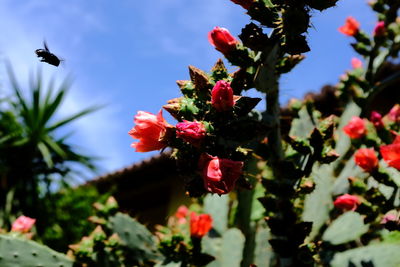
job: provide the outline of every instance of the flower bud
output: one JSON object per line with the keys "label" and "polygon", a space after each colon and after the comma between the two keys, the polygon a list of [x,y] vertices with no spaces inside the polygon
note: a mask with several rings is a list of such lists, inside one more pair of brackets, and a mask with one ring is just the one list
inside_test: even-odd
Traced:
{"label": "flower bud", "polygon": [[373,34],[376,37],[380,37],[384,35],[386,31],[385,24],[385,22],[383,21],[379,21],[375,26]]}
{"label": "flower bud", "polygon": [[238,40],[233,37],[227,29],[220,27],[216,27],[211,31],[209,32],[208,37],[209,42],[219,51],[224,54],[227,54],[233,50],[236,49],[236,45],[238,44]]}
{"label": "flower bud", "polygon": [[382,115],[379,113],[375,111],[373,111],[371,112],[370,121],[372,122],[376,129],[380,129],[384,127],[384,125],[382,119]]}
{"label": "flower bud", "polygon": [[343,130],[350,138],[355,139],[361,138],[365,136],[367,132],[367,131],[364,120],[359,117],[353,116],[347,125],[343,127]]}
{"label": "flower bud", "polygon": [[204,214],[196,215],[196,213],[192,212],[190,218],[190,230],[191,236],[197,238],[201,238],[209,232],[212,227],[212,217],[208,214]]}
{"label": "flower bud", "polygon": [[167,130],[167,128],[172,127],[165,120],[162,116],[162,111],[161,109],[157,115],[147,112],[139,111],[135,117],[134,121],[136,125],[127,133],[135,139],[139,139],[139,142],[133,143],[132,142],[131,147],[135,148],[137,152],[146,152],[154,150],[159,150],[164,148],[167,146],[167,142],[163,138]]}
{"label": "flower bud", "polygon": [[235,161],[228,159],[223,159],[216,157],[211,156],[207,154],[202,154],[199,161],[199,167],[202,171],[202,175],[205,189],[212,193],[215,193],[220,195],[229,193],[234,187],[237,181],[242,174],[243,162],[239,161]]}
{"label": "flower bud", "polygon": [[176,126],[176,137],[181,138],[185,141],[195,146],[198,146],[202,140],[206,135],[206,131],[205,126],[201,123],[196,121],[192,122],[186,121],[185,121],[178,123]]}
{"label": "flower bud", "polygon": [[362,68],[363,66],[363,64],[361,60],[359,59],[354,57],[354,58],[351,59],[351,64],[353,68],[353,69]]}
{"label": "flower bud", "polygon": [[375,153],[375,149],[362,148],[356,151],[354,159],[356,164],[364,170],[368,172],[372,172],[374,170],[378,167],[378,159]]}
{"label": "flower bud", "polygon": [[32,228],[36,221],[37,220],[23,215],[21,215],[13,222],[11,231],[18,232],[26,233],[30,231],[31,227]]}
{"label": "flower bud", "polygon": [[347,211],[352,210],[352,211],[356,210],[356,209],[361,202],[360,198],[357,196],[352,195],[348,194],[344,194],[344,195],[337,197],[335,201],[334,202],[334,206],[339,209],[341,209]]}
{"label": "flower bud", "polygon": [[230,86],[230,83],[227,82],[223,80],[219,80],[216,84],[212,90],[212,106],[219,112],[231,110],[234,105],[234,101],[233,90]]}
{"label": "flower bud", "polygon": [[349,18],[348,16],[344,25],[338,28],[339,32],[340,32],[345,35],[350,36],[354,36],[358,34],[360,25],[358,21],[352,17],[350,15]]}

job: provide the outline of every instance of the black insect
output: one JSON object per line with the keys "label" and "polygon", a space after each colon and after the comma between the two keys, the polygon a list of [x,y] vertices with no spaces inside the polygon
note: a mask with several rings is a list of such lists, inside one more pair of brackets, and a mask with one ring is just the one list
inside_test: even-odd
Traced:
{"label": "black insect", "polygon": [[46,62],[47,63],[58,67],[61,61],[57,56],[50,52],[45,41],[44,42],[44,49],[36,49],[35,52],[38,57],[41,57],[40,61],[42,62]]}

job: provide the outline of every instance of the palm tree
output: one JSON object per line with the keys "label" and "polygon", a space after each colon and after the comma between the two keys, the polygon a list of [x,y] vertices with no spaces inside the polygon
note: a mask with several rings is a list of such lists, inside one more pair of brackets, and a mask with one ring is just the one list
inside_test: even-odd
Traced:
{"label": "palm tree", "polygon": [[[67,143],[68,136],[58,137],[55,132],[76,120],[99,109],[99,107],[90,107],[56,122],[54,117],[62,102],[70,85],[69,79],[65,79],[57,89],[54,85],[54,79],[51,80],[46,91],[44,93],[41,74],[39,70],[35,79],[31,79],[30,86],[31,97],[28,98],[24,96],[10,65],[7,66],[13,94],[11,98],[2,100],[3,104],[0,108],[0,210],[3,223],[8,223],[10,214],[24,213],[26,215],[37,218],[47,216],[46,212],[42,210],[44,200],[51,196],[50,191],[51,186],[55,180],[68,183],[67,178],[73,174],[76,166],[84,166],[91,170],[95,170],[94,158],[78,153],[74,147]],[[39,232],[41,227],[40,222],[37,226]]]}

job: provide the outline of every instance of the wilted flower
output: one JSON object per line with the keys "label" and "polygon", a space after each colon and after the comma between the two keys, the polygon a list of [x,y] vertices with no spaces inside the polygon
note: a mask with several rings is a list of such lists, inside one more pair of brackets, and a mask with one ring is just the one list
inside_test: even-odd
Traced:
{"label": "wilted flower", "polygon": [[210,192],[215,193],[220,195],[229,193],[234,187],[237,181],[242,173],[243,161],[235,161],[228,159],[220,159],[220,158],[211,156],[207,154],[202,154],[199,161],[199,167],[202,171],[202,175],[205,188]]}
{"label": "wilted flower", "polygon": [[201,122],[193,121],[194,122],[185,121],[184,119],[184,121],[177,124],[176,127],[176,137],[181,138],[185,141],[195,146],[197,146],[206,135],[206,130],[204,126]]}
{"label": "wilted flower", "polygon": [[234,3],[242,6],[243,8],[248,9],[249,9],[254,2],[254,0],[230,0]]}
{"label": "wilted flower", "polygon": [[341,26],[338,30],[342,33],[348,36],[356,36],[359,31],[360,24],[359,23],[357,20],[350,16],[346,19],[345,25]]}
{"label": "wilted flower", "polygon": [[343,127],[343,131],[351,138],[356,139],[360,138],[366,135],[367,132],[364,120],[359,117],[353,116],[346,126]]}
{"label": "wilted flower", "polygon": [[238,40],[233,37],[227,29],[220,27],[216,27],[211,31],[209,32],[208,37],[209,42],[219,51],[223,53],[223,54],[227,54],[236,48],[236,44],[238,44]]}
{"label": "wilted flower", "polygon": [[132,142],[131,147],[135,148],[137,152],[146,152],[154,150],[159,150],[164,148],[167,146],[167,142],[164,139],[165,134],[168,127],[172,127],[165,120],[162,116],[162,111],[161,109],[157,115],[147,112],[142,111],[138,111],[137,115],[135,116],[134,121],[136,125],[129,131],[129,135],[136,139],[139,139],[139,142],[133,143]]}
{"label": "wilted flower", "polygon": [[191,236],[197,238],[201,238],[209,232],[212,227],[212,217],[208,214],[204,214],[196,215],[196,213],[192,212],[190,218],[190,230]]}
{"label": "wilted flower", "polygon": [[353,68],[353,69],[362,68],[363,66],[363,64],[361,60],[357,58],[353,57],[351,60],[351,64]]}
{"label": "wilted flower", "polygon": [[391,167],[395,168],[400,171],[400,135],[398,135],[395,139],[393,143],[389,145],[381,146],[380,149],[381,154],[386,163]]}
{"label": "wilted flower", "polygon": [[378,159],[375,153],[375,149],[362,148],[356,151],[354,158],[355,162],[355,163],[364,170],[368,172],[370,172],[374,170],[378,167]]}
{"label": "wilted flower", "polygon": [[380,129],[384,127],[384,125],[382,119],[382,115],[379,113],[375,111],[373,111],[371,112],[370,121],[372,122],[376,129]]}
{"label": "wilted flower", "polygon": [[352,211],[356,210],[356,209],[361,202],[360,198],[357,196],[352,195],[348,194],[344,194],[344,195],[337,197],[335,201],[334,202],[334,206],[339,209],[342,209],[347,211],[352,210]]}
{"label": "wilted flower", "polygon": [[220,112],[229,110],[233,107],[235,103],[234,99],[233,90],[230,86],[230,83],[227,82],[223,80],[219,80],[215,85],[211,92],[212,96],[212,105],[216,110]]}
{"label": "wilted flower", "polygon": [[385,27],[385,22],[383,21],[379,21],[375,26],[373,35],[377,37],[383,36],[384,35],[386,30]]}
{"label": "wilted flower", "polygon": [[26,216],[21,215],[13,222],[12,226],[11,231],[15,231],[25,233],[29,232],[31,228],[32,228],[36,221],[37,220]]}

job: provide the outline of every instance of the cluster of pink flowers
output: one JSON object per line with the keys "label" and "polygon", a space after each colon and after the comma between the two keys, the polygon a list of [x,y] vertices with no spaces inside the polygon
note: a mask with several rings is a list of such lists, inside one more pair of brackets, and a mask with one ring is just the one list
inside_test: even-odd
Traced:
{"label": "cluster of pink flowers", "polygon": [[[345,35],[354,37],[357,36],[360,30],[360,23],[354,18],[350,16],[348,17],[347,17],[344,25],[338,28],[339,32],[340,32]],[[373,32],[373,36],[378,37],[384,36],[386,32],[386,27],[384,21],[378,21],[375,26]]]}
{"label": "cluster of pink flowers", "polygon": [[[144,152],[163,149],[167,147],[172,134],[195,147],[201,147],[204,139],[207,135],[207,131],[205,126],[202,122],[184,120],[181,122],[177,123],[175,127],[167,123],[163,117],[161,110],[157,115],[147,112],[139,111],[134,119],[135,126],[128,132],[132,137],[139,140],[131,145],[138,152]],[[221,194],[225,194],[231,191],[234,187],[236,182],[242,173],[243,162],[222,158],[215,157],[204,153],[199,160],[199,166],[203,179],[206,190],[213,193]],[[236,101],[240,97],[235,96],[229,82],[224,80],[219,80],[215,84],[211,91],[211,106],[217,113],[228,112],[232,110]],[[216,49],[224,54],[229,53],[236,49],[236,45],[239,43],[237,39],[231,35],[227,29],[219,27],[215,27],[208,35],[209,41]],[[247,9],[254,1],[233,1]]]}
{"label": "cluster of pink flowers", "polygon": [[174,217],[179,220],[177,221],[179,225],[186,224],[188,220],[186,219],[189,219],[190,227],[190,233],[191,237],[196,238],[201,238],[204,236],[211,230],[213,221],[211,215],[207,214],[197,214],[194,212],[189,210],[185,205],[180,205],[182,206],[179,206],[176,212],[173,217]]}
{"label": "cluster of pink flowers", "polygon": [[[393,134],[397,135],[392,144],[384,145],[380,146],[380,153],[382,157],[389,166],[400,170],[400,136],[396,133]],[[355,154],[354,160],[359,167],[368,172],[372,172],[378,168],[378,161],[379,161],[374,149],[370,148],[360,148]],[[359,117],[353,116],[347,125],[343,127],[343,131],[352,139],[360,139],[367,135],[367,129],[366,125],[367,121]],[[382,115],[375,111],[372,111],[370,120],[377,130],[383,129],[385,126]],[[387,120],[397,124],[400,120],[400,105],[395,105],[386,116]]]}

